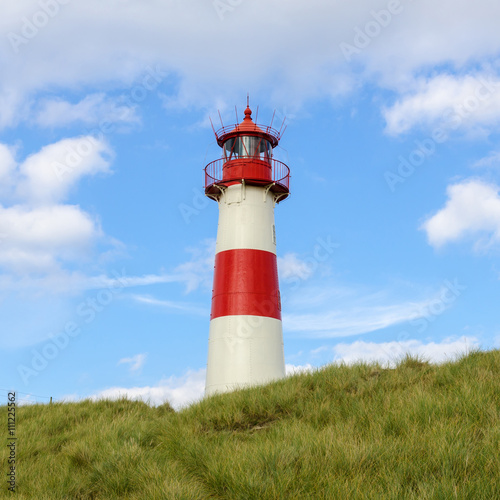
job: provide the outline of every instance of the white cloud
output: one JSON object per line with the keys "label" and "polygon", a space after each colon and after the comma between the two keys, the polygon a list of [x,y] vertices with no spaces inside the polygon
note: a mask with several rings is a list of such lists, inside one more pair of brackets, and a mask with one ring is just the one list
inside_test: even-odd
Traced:
{"label": "white cloud", "polygon": [[[95,400],[100,399],[118,399],[122,397],[127,397],[133,400],[141,400],[149,403],[154,406],[160,405],[167,400],[176,410],[201,400],[204,396],[206,373],[206,369],[200,369],[195,371],[191,370],[179,377],[173,376],[161,380],[157,385],[151,386],[126,388],[124,387],[115,387],[100,391],[90,397]],[[298,365],[286,364],[286,376],[312,371],[315,368],[308,364],[304,365]],[[62,399],[73,400],[77,398],[73,395]]]}
{"label": "white cloud", "polygon": [[[104,275],[88,276],[79,271],[69,271],[62,269],[53,269],[50,273],[33,278],[28,275],[0,275],[0,292],[20,292],[24,291],[36,294],[43,290],[49,290],[55,294],[70,295],[79,294],[85,291],[106,289],[107,288],[116,290],[121,289],[177,282],[184,283],[179,276],[163,274],[151,274],[140,276],[127,276],[125,269],[111,271],[110,276]],[[3,241],[0,237],[0,246]]]}
{"label": "white cloud", "polygon": [[53,271],[57,269],[60,262],[66,260],[76,260],[84,257],[92,244],[102,233],[98,223],[76,206],[66,205],[59,205],[32,209],[21,206],[6,208],[0,207],[0,232],[2,239],[0,246],[0,265],[10,270],[23,274],[35,271]]}
{"label": "white cloud", "polygon": [[453,360],[457,355],[465,353],[480,346],[478,339],[474,337],[463,337],[457,338],[447,338],[440,342],[430,342],[426,343],[415,339],[377,343],[371,342],[357,341],[351,344],[344,343],[340,343],[332,347],[335,362],[344,362],[349,364],[361,361],[373,362],[377,361],[383,364],[388,364],[392,366],[407,354],[414,356],[419,356],[431,362],[438,363]]}
{"label": "white cloud", "polygon": [[8,192],[8,190],[12,188],[12,184],[13,180],[12,177],[15,173],[16,165],[13,148],[6,145],[0,143],[0,193]]}
{"label": "white cloud", "polygon": [[127,358],[123,358],[119,360],[118,364],[128,364],[130,365],[129,370],[132,372],[137,372],[141,370],[146,360],[147,356],[147,354],[143,353]]}
{"label": "white cloud", "polygon": [[421,229],[425,230],[430,245],[439,248],[448,243],[460,240],[468,236],[478,235],[476,244],[477,248],[489,246],[500,240],[500,202],[499,187],[493,184],[489,184],[483,181],[471,179],[447,187],[448,200],[443,208],[429,218],[422,224]]}
{"label": "white cloud", "polygon": [[38,152],[28,157],[19,167],[18,197],[26,202],[36,204],[44,204],[60,202],[66,199],[70,191],[83,176],[94,175],[98,173],[109,173],[111,150],[106,143],[91,136],[85,136],[76,138],[65,139],[44,147]]}
{"label": "white cloud", "polygon": [[310,265],[306,262],[298,258],[297,254],[291,253],[287,253],[282,257],[278,257],[277,261],[280,278],[285,280],[293,278],[297,278],[303,280],[307,280],[312,274],[312,269]]}
{"label": "white cloud", "polygon": [[[375,37],[370,37],[352,65],[346,62],[340,48],[342,42],[353,43],[358,29],[364,32],[368,22],[373,22],[373,12],[388,8],[387,0],[365,0],[337,3],[326,0],[314,0],[306,4],[301,0],[255,0],[230,7],[221,21],[213,2],[194,1],[143,2],[139,0],[105,4],[97,0],[62,4],[44,27],[34,29],[34,35],[16,44],[15,36],[22,37],[26,18],[30,22],[41,9],[38,2],[22,2],[22,7],[11,3],[3,9],[0,25],[0,35],[4,41],[0,53],[4,70],[0,78],[0,126],[15,123],[19,118],[34,119],[26,112],[19,114],[27,98],[47,89],[131,87],[141,83],[148,66],[158,64],[178,81],[177,102],[209,106],[207,96],[232,102],[245,89],[250,88],[265,95],[278,106],[302,102],[312,97],[331,97],[347,91],[368,78],[379,78],[389,86],[403,87],[410,75],[431,65],[449,64],[459,68],[478,58],[487,59],[497,54],[500,46],[496,21],[500,16],[500,4],[491,0],[442,0],[438,10],[431,0],[401,2],[402,12],[390,20]],[[228,44],[227,40],[240,40],[241,25],[253,26],[257,31],[269,33],[269,37],[255,37],[250,51],[240,58],[244,41]],[[220,47],[224,47],[224,57],[219,57]],[[67,43],[69,33],[74,43]],[[364,77],[353,76],[362,71]]]}
{"label": "white cloud", "polygon": [[[23,274],[16,275],[8,274],[0,275],[0,291],[37,293],[47,289],[56,294],[77,294],[90,290],[131,288],[171,283],[183,284],[189,293],[201,285],[208,288],[212,283],[213,255],[208,262],[203,254],[212,252],[212,241],[204,241],[199,249],[191,248],[187,250],[194,258],[180,265],[169,273],[148,274],[136,276],[127,274],[127,270],[123,267],[112,270],[107,274],[89,276],[80,271],[69,271],[56,265],[60,260],[70,260],[82,257],[91,242],[102,237],[102,230],[88,217],[88,231],[87,238],[78,231],[78,217],[87,215],[71,205],[56,205],[58,206],[29,209],[22,206],[4,209],[0,205],[0,266],[3,261],[10,264],[10,271],[16,269]],[[159,299],[149,295],[131,295],[132,299],[141,303],[194,314],[209,315],[209,311],[192,303]],[[26,217],[20,227],[15,228],[17,212]],[[41,223],[34,232],[29,232],[32,217]],[[48,272],[32,277],[28,274],[33,270]],[[194,276],[196,268],[202,270],[207,276]],[[66,215],[67,223],[61,215],[63,224],[59,224],[58,213]],[[34,268],[29,268],[25,256],[29,256]],[[2,218],[3,211],[9,215]],[[53,225],[52,220],[58,223]],[[26,247],[26,251],[21,250]]]}
{"label": "white cloud", "polygon": [[[20,120],[20,117],[24,114],[23,112],[28,106],[28,102],[27,104],[28,97],[23,94],[22,90],[16,90],[11,87],[2,87],[1,82],[1,76],[0,79],[0,130],[8,126],[16,126]],[[0,52],[0,58],[1,56],[1,50]]]}
{"label": "white cloud", "polygon": [[202,369],[195,371],[189,371],[181,377],[173,376],[161,380],[157,385],[153,386],[127,388],[123,387],[115,387],[103,390],[93,395],[91,399],[118,399],[122,397],[127,397],[133,400],[141,400],[147,402],[155,406],[160,405],[167,401],[176,409],[181,408],[201,399],[204,395],[206,370]]}
{"label": "white cloud", "polygon": [[[418,355],[436,363],[452,360],[457,355],[479,347],[479,342],[475,337],[464,337],[458,338],[448,338],[440,342],[431,342],[427,343],[417,340],[398,341],[379,343],[358,341],[351,344],[340,343],[331,348],[334,358],[334,362],[354,363],[361,360],[368,361],[377,361],[392,365],[406,354]],[[120,387],[115,387],[103,390],[90,397],[93,399],[118,399],[122,397],[127,397],[133,400],[141,400],[156,406],[168,401],[176,410],[201,400],[204,396],[206,369],[200,369],[196,371],[189,371],[181,377],[172,376],[161,380],[156,386],[134,387],[130,388]],[[312,372],[316,368],[310,364],[300,365],[286,364],[286,375],[290,376],[299,373]],[[73,395],[62,399],[74,400],[77,398]]]}
{"label": "white cloud", "polygon": [[96,93],[87,96],[80,101],[74,104],[60,98],[54,99],[43,99],[38,105],[34,119],[39,126],[46,127],[61,127],[76,123],[87,125],[99,124],[101,123],[106,124],[106,130],[113,124],[119,123],[128,124],[135,124],[140,122],[137,112],[136,106],[125,105],[119,98],[115,99],[109,98],[102,93]]}
{"label": "white cloud", "polygon": [[297,374],[310,372],[314,370],[314,368],[311,364],[299,365],[295,365],[286,363],[285,368],[286,376],[291,376]]}
{"label": "white cloud", "polygon": [[82,210],[78,205],[61,204],[83,176],[109,172],[111,149],[104,143],[90,137],[65,139],[45,147],[30,156],[20,163],[16,161],[14,149],[0,144],[0,182],[3,188],[4,199],[11,202],[10,206],[0,206],[0,266],[8,270],[23,274],[34,272],[56,272],[63,261],[77,261],[86,257],[97,240],[103,237],[99,222]]}
{"label": "white cloud", "polygon": [[427,80],[419,80],[413,92],[404,96],[391,107],[384,110],[384,116],[387,123],[386,129],[388,133],[395,135],[404,133],[417,126],[424,126],[430,128],[440,128],[444,131],[461,129],[468,130],[497,124],[500,120],[500,77],[490,73],[472,75],[456,76],[447,74],[435,76]]}

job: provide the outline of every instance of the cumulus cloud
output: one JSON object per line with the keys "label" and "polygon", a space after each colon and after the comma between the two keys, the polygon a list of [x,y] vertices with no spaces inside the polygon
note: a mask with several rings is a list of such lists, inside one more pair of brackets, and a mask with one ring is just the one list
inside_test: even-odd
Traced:
{"label": "cumulus cloud", "polygon": [[448,186],[447,191],[448,199],[444,207],[425,221],[420,228],[426,232],[429,244],[438,249],[447,243],[454,242],[468,237],[477,236],[476,248],[484,248],[500,241],[500,200],[499,187],[494,184],[490,184],[484,181],[472,179]]}
{"label": "cumulus cloud", "polygon": [[407,354],[414,356],[419,356],[431,362],[438,363],[452,360],[458,355],[480,347],[478,339],[474,337],[463,337],[457,338],[447,338],[440,342],[430,342],[426,343],[420,340],[412,339],[401,341],[382,342],[382,343],[358,341],[350,344],[344,343],[340,343],[332,347],[335,362],[355,363],[359,361],[378,362],[392,366]]}
{"label": "cumulus cloud", "polygon": [[29,156],[24,162],[19,165],[19,180],[17,188],[17,197],[31,204],[49,204],[64,201],[71,190],[83,176],[94,175],[100,173],[109,173],[112,151],[106,143],[91,136],[81,137],[61,140],[56,143],[43,147],[40,151]]}
{"label": "cumulus cloud", "polygon": [[206,371],[204,368],[196,371],[189,371],[181,376],[173,376],[163,379],[156,386],[134,387],[130,388],[122,387],[114,387],[103,390],[93,395],[91,399],[118,399],[122,397],[127,397],[133,400],[139,400],[147,402],[155,406],[168,402],[176,409],[181,408],[201,399],[204,395]]}
{"label": "cumulus cloud", "polygon": [[310,372],[314,370],[314,368],[311,364],[299,365],[287,364],[285,366],[285,372],[287,376],[291,376],[297,374]]}
{"label": "cumulus cloud", "polygon": [[485,73],[473,75],[457,76],[446,74],[433,77],[427,80],[419,80],[414,91],[398,100],[394,105],[384,110],[387,132],[394,135],[405,133],[417,126],[423,126],[429,128],[440,128],[444,131],[461,129],[466,130],[475,129],[500,123],[500,78],[495,75]]}
{"label": "cumulus cloud", "polygon": [[82,258],[96,238],[102,235],[101,226],[77,206],[67,205],[55,205],[57,206],[42,207],[33,209],[21,206],[17,206],[6,208],[0,207],[0,233],[2,240],[0,247],[0,265],[15,271],[22,273],[56,270],[60,261]]}
{"label": "cumulus cloud", "polygon": [[90,137],[71,138],[46,146],[19,163],[15,158],[15,150],[5,145],[0,145],[0,182],[2,181],[4,200],[10,200],[10,206],[0,206],[0,267],[23,274],[34,272],[55,272],[63,261],[79,260],[87,254],[95,242],[103,236],[99,221],[89,215],[76,205],[63,204],[72,189],[83,176],[109,172],[111,151],[105,143]]}

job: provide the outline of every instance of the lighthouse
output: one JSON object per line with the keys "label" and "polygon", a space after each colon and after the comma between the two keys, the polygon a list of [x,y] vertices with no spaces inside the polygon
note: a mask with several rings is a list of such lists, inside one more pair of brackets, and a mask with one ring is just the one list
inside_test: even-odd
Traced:
{"label": "lighthouse", "polygon": [[205,166],[205,195],[218,202],[219,212],[209,337],[206,388],[207,395],[265,383],[284,377],[285,373],[280,295],[277,268],[274,207],[288,197],[290,172],[288,166],[273,158],[273,150],[278,144],[282,133],[269,126],[257,125],[252,118],[252,112],[247,102],[244,119],[239,124],[214,131],[218,145],[223,149],[221,157]]}

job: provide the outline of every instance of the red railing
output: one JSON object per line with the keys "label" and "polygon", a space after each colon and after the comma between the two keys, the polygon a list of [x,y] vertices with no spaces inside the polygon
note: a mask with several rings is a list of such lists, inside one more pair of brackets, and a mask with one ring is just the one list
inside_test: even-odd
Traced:
{"label": "red railing", "polygon": [[[289,188],[290,170],[288,166],[279,160],[271,159],[272,173],[272,181],[278,186],[288,192]],[[223,157],[208,164],[205,168],[205,189],[209,188],[215,184],[222,183],[223,181],[223,167],[226,161]],[[260,181],[260,179],[244,179],[247,181]],[[228,182],[239,179],[224,179],[224,182]]]}
{"label": "red railing", "polygon": [[[256,124],[252,122],[251,125],[253,125],[256,133],[260,133],[263,132],[268,135],[273,139],[270,141],[277,145],[281,137],[281,132],[269,126],[264,125],[260,124]],[[215,133],[218,143],[222,146],[223,138],[228,134],[234,131],[238,131],[240,127],[239,123],[234,125],[224,126],[218,129]],[[245,129],[245,133],[251,131],[248,125]]]}

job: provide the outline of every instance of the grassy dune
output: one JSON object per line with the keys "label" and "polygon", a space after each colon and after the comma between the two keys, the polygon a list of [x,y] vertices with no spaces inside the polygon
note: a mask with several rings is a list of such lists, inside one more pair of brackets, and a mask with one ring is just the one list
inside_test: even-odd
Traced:
{"label": "grassy dune", "polygon": [[[403,499],[500,499],[500,351],[473,352],[456,361],[436,366],[409,357],[401,361],[395,369],[385,369],[378,365],[330,366],[310,374],[301,374],[267,386],[209,398],[180,412],[174,412],[168,404],[154,409],[143,403],[124,400],[25,406],[17,408],[17,499],[202,499],[217,498],[240,499],[351,499],[364,498]],[[2,478],[0,496],[7,498],[6,461],[8,448],[1,447]],[[6,406],[2,410],[6,422]]]}

